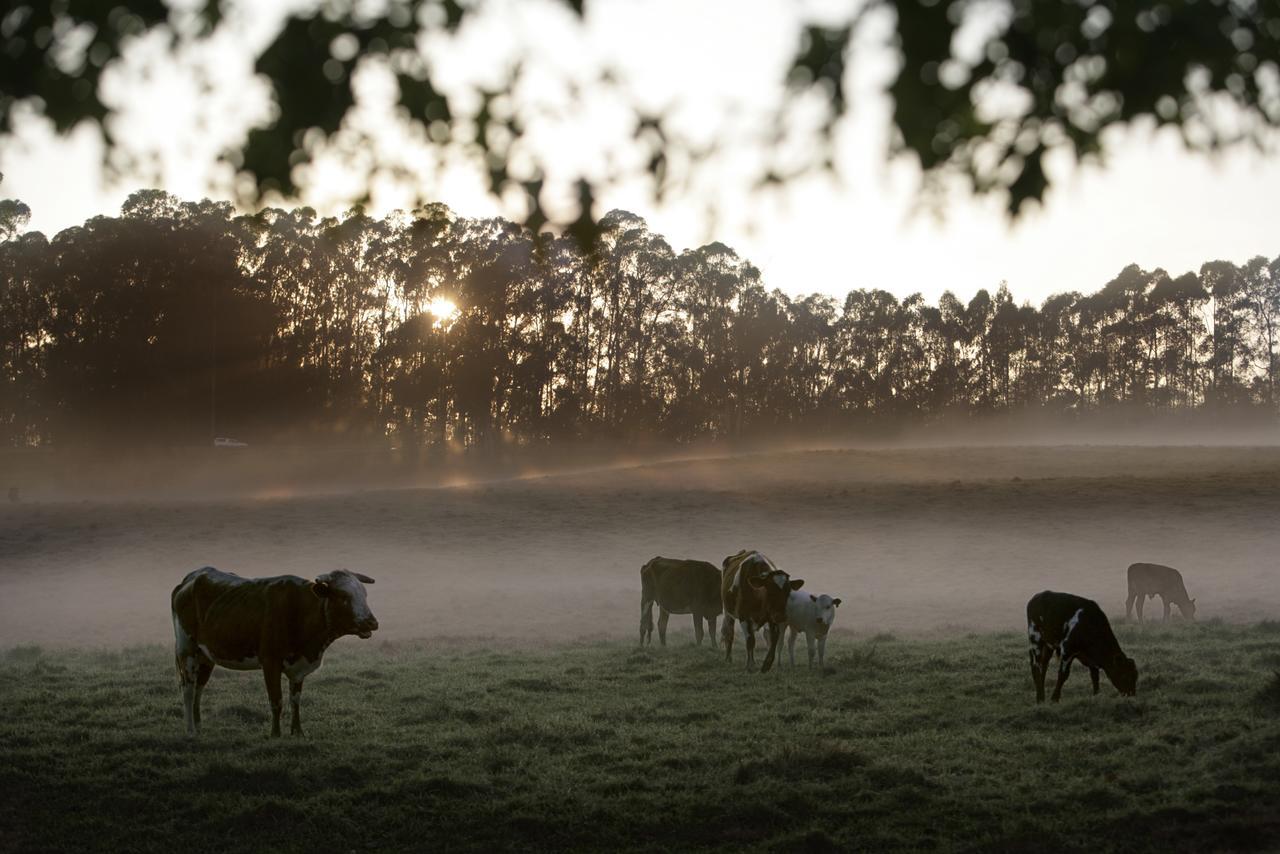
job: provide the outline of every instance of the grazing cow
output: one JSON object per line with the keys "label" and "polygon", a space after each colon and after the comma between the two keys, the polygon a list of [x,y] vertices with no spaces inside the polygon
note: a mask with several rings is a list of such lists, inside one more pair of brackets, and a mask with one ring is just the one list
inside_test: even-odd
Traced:
{"label": "grazing cow", "polygon": [[720,584],[721,571],[711,563],[694,560],[681,560],[655,557],[641,568],[642,601],[641,606],[640,644],[651,643],[653,628],[652,610],[655,601],[659,607],[658,631],[661,645],[665,646],[667,626],[670,614],[692,614],[696,643],[700,646],[703,640],[703,623],[705,619],[712,645],[716,646],[716,622],[722,611]]}
{"label": "grazing cow", "polygon": [[1089,668],[1094,694],[1099,693],[1099,669],[1105,671],[1109,679],[1122,695],[1135,696],[1138,674],[1134,660],[1124,655],[1105,615],[1095,601],[1070,594],[1045,591],[1032,597],[1027,604],[1028,635],[1030,646],[1030,663],[1037,694],[1037,702],[1043,702],[1045,674],[1055,652],[1059,657],[1058,677],[1051,700],[1058,703],[1073,660],[1078,659]]}
{"label": "grazing cow", "polygon": [[237,670],[263,670],[272,712],[272,736],[279,736],[282,706],[280,674],[288,676],[292,709],[291,734],[301,734],[300,699],[304,678],[319,668],[324,651],[335,639],[352,633],[367,640],[379,625],[368,607],[364,585],[374,583],[372,578],[345,570],[326,573],[311,581],[294,576],[248,579],[207,567],[189,573],[171,594],[177,668],[182,689],[187,732],[194,735],[200,724],[200,697],[215,665]]}
{"label": "grazing cow", "polygon": [[1126,602],[1126,618],[1130,619],[1135,603],[1139,622],[1143,622],[1143,611],[1145,600],[1160,595],[1163,605],[1163,620],[1169,621],[1172,605],[1177,604],[1184,618],[1194,620],[1196,611],[1196,600],[1189,597],[1181,573],[1172,567],[1149,563],[1134,563],[1127,568],[1128,598]]}
{"label": "grazing cow", "polygon": [[724,617],[722,635],[726,651],[726,661],[731,660],[735,618],[741,624],[746,648],[748,670],[754,670],[755,631],[762,626],[768,626],[769,649],[760,672],[771,669],[787,615],[786,608],[790,592],[803,587],[803,580],[792,580],[787,573],[780,570],[765,556],[755,550],[744,550],[724,559],[721,583]]}
{"label": "grazing cow", "polygon": [[816,641],[818,662],[820,669],[824,664],[825,645],[828,633],[835,619],[835,608],[839,606],[842,600],[825,594],[813,595],[804,590],[791,591],[787,604],[788,652],[791,666],[795,665],[794,647],[798,633],[805,633],[809,666],[813,667]]}

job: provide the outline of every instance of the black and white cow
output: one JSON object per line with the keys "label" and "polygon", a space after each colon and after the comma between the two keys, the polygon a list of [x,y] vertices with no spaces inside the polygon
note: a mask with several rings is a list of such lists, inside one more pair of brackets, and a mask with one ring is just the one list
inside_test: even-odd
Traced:
{"label": "black and white cow", "polygon": [[1134,660],[1124,655],[1106,616],[1095,601],[1067,593],[1044,591],[1032,597],[1027,603],[1027,614],[1030,664],[1038,701],[1043,703],[1045,675],[1049,664],[1055,654],[1059,656],[1058,676],[1051,700],[1058,703],[1073,660],[1078,659],[1089,668],[1094,694],[1099,693],[1099,670],[1105,671],[1109,679],[1123,696],[1136,695],[1138,673]]}

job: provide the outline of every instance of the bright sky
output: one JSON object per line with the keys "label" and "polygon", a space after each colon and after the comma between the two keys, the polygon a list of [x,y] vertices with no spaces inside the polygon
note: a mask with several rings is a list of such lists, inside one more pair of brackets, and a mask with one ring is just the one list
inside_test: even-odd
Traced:
{"label": "bright sky", "polygon": [[[739,180],[752,155],[739,152],[720,157],[687,195],[657,207],[638,184],[606,194],[597,213],[619,206],[641,215],[679,251],[717,238],[760,266],[767,285],[795,294],[878,286],[901,296],[920,290],[931,301],[949,288],[963,299],[1006,280],[1017,299],[1038,303],[1055,291],[1098,289],[1130,262],[1179,274],[1216,258],[1241,263],[1256,255],[1280,255],[1274,203],[1280,196],[1280,160],[1239,148],[1213,160],[1184,152],[1176,135],[1139,128],[1109,137],[1107,165],[1078,167],[1059,161],[1050,165],[1057,182],[1045,205],[1010,226],[999,198],[951,197],[941,220],[916,208],[919,169],[907,161],[885,163],[888,103],[879,93],[892,57],[868,44],[856,51],[848,83],[854,114],[841,129],[841,183],[810,179],[779,193],[751,195]],[[527,48],[540,102],[557,104],[568,81],[606,61],[621,70],[633,94],[653,106],[675,107],[675,127],[704,138],[723,126],[759,130],[797,36],[799,22],[789,0],[767,0],[746,6],[733,0],[614,0],[592,3],[585,33],[544,0],[506,0],[452,45],[429,45],[429,55],[452,96],[477,82],[496,83],[503,58]],[[156,185],[185,198],[230,198],[230,172],[213,165],[217,152],[266,109],[262,90],[250,80],[250,58],[240,46],[261,41],[286,4],[242,3],[240,27],[197,57],[217,74],[214,94],[200,95],[190,75],[141,73],[156,46],[140,45],[133,65],[106,82],[107,94],[126,108],[116,127],[118,135],[159,155],[157,170],[108,184],[100,167],[100,144],[86,128],[62,140],[39,122],[25,122],[17,142],[0,150],[1,196],[23,199],[33,210],[31,227],[50,234],[101,213],[115,213],[132,188]],[[418,190],[469,217],[519,213],[488,197],[476,166],[456,157],[442,171],[377,109],[386,92],[372,79],[361,84],[369,144],[407,166],[416,179],[380,179],[373,184],[373,213],[406,206]],[[602,94],[558,120],[531,123],[532,140],[552,163],[601,165],[607,152],[626,160],[630,128],[617,102]],[[355,174],[331,157],[318,166],[304,200],[325,212],[340,211],[360,184]],[[713,223],[705,216],[710,201],[721,213]]]}

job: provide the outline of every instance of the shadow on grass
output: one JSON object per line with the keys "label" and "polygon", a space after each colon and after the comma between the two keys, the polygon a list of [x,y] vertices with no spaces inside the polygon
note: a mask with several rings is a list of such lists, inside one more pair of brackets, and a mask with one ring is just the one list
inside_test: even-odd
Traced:
{"label": "shadow on grass", "polygon": [[977,854],[994,854],[998,852],[1024,852],[1030,854],[1068,851],[1141,850],[1172,852],[1232,851],[1237,852],[1274,851],[1280,838],[1280,803],[1259,809],[1235,808],[1212,811],[1196,811],[1179,808],[1167,808],[1148,813],[1134,813],[1107,823],[1085,825],[1082,816],[1081,839],[1072,840],[1049,834],[1042,837],[1020,834],[964,850]]}
{"label": "shadow on grass", "polygon": [[827,750],[798,749],[788,747],[766,758],[739,762],[732,781],[739,785],[746,785],[761,779],[775,781],[808,781],[836,779],[868,767],[869,762],[862,754],[838,747]]}
{"label": "shadow on grass", "polygon": [[1273,716],[1280,716],[1280,671],[1275,671],[1272,676],[1271,680],[1254,694],[1254,704],[1261,712]]}

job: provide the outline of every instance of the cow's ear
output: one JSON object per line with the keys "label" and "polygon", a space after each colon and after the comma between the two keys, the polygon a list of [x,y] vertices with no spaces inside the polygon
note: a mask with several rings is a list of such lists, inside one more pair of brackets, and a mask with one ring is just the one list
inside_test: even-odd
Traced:
{"label": "cow's ear", "polygon": [[761,588],[767,583],[766,579],[759,576],[751,576],[748,580],[749,585],[755,588]]}
{"label": "cow's ear", "polygon": [[799,590],[803,587],[804,583],[804,579],[794,579],[790,581],[790,590]]}
{"label": "cow's ear", "polygon": [[359,581],[365,584],[374,584],[375,580],[368,576],[361,573],[352,572],[351,574]]}
{"label": "cow's ear", "polygon": [[833,599],[833,606],[834,606],[838,607],[841,603],[842,600],[840,598],[837,598]]}
{"label": "cow's ear", "polygon": [[311,584],[311,589],[315,596],[323,598],[329,595],[331,589],[328,581],[318,579]]}

